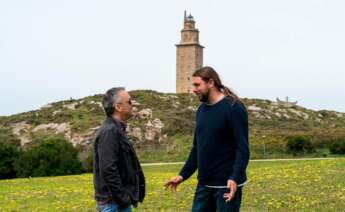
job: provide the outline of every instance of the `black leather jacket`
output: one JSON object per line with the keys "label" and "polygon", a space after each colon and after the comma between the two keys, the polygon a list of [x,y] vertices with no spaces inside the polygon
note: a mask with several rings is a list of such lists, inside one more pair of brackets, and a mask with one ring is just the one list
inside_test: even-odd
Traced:
{"label": "black leather jacket", "polygon": [[145,194],[145,180],[143,172],[133,146],[129,143],[128,139],[123,130],[120,122],[110,117],[108,117],[103,123],[96,133],[96,137],[94,141],[94,177],[95,199],[99,202],[109,202],[113,201],[120,206],[127,206],[131,204],[137,207],[137,203],[143,201]]}

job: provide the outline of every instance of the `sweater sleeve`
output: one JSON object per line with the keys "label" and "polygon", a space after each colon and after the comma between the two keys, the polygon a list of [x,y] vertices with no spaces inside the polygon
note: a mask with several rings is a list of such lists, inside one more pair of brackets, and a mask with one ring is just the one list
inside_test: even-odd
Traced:
{"label": "sweater sleeve", "polygon": [[195,133],[194,134],[193,145],[188,158],[184,166],[180,172],[179,175],[183,177],[184,180],[186,180],[196,171],[197,167],[197,143]]}
{"label": "sweater sleeve", "polygon": [[238,184],[245,175],[246,170],[249,160],[249,155],[248,128],[248,115],[244,105],[239,102],[237,102],[232,105],[230,110],[229,117],[233,131],[233,135],[235,146],[235,150],[236,154],[233,168],[233,172],[229,178],[229,179],[233,180]]}

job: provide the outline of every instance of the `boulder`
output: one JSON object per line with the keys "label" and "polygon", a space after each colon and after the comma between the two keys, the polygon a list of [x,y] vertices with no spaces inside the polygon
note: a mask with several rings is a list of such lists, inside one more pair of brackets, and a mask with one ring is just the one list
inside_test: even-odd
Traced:
{"label": "boulder", "polygon": [[63,108],[66,108],[71,110],[75,110],[75,109],[78,104],[78,102],[76,102],[72,103],[63,105]]}
{"label": "boulder", "polygon": [[151,119],[152,117],[152,110],[149,108],[145,108],[147,109],[143,109],[137,113],[138,117],[141,119]]}
{"label": "boulder", "polygon": [[257,111],[262,111],[263,109],[254,105],[250,105],[252,106],[248,106],[248,110],[250,111],[254,111],[259,112]]}

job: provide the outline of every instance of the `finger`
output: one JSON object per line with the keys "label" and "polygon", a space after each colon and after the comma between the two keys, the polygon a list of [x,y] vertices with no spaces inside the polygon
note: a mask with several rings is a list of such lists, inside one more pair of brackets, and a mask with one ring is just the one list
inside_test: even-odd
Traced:
{"label": "finger", "polygon": [[165,188],[168,189],[172,189],[172,188],[174,184],[173,182],[170,182],[166,184]]}
{"label": "finger", "polygon": [[225,193],[224,196],[225,201],[228,202],[232,199],[231,198],[229,193]]}
{"label": "finger", "polygon": [[170,180],[166,182],[166,185],[170,185],[174,184],[174,181],[172,180]]}
{"label": "finger", "polygon": [[235,194],[235,189],[231,189],[231,192],[230,190],[229,196],[230,200],[233,199],[233,198]]}
{"label": "finger", "polygon": [[170,185],[165,185],[165,190],[169,189]]}
{"label": "finger", "polygon": [[169,181],[165,183],[164,186],[165,188],[166,186],[166,188],[170,186],[171,182],[169,182]]}
{"label": "finger", "polygon": [[234,195],[234,190],[232,188],[229,194],[229,196],[231,199]]}

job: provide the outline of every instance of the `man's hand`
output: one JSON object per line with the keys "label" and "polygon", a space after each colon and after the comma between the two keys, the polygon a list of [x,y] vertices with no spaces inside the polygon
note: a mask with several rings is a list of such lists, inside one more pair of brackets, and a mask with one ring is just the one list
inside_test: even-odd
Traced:
{"label": "man's hand", "polygon": [[227,188],[230,190],[229,193],[224,193],[224,196],[223,196],[226,202],[230,202],[233,198],[236,192],[237,188],[237,184],[236,182],[232,180],[228,180],[227,183]]}
{"label": "man's hand", "polygon": [[166,189],[170,189],[169,188],[173,191],[176,192],[176,187],[183,181],[183,177],[181,176],[176,176],[171,179],[172,180],[167,181],[164,185]]}

